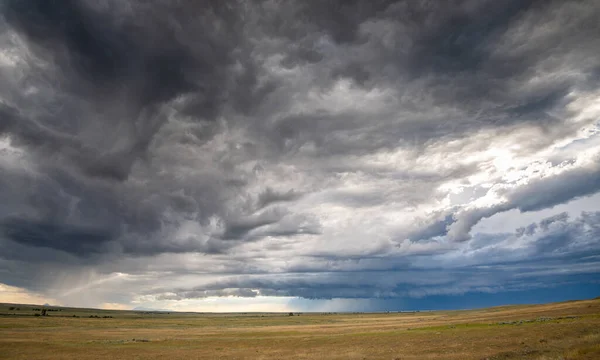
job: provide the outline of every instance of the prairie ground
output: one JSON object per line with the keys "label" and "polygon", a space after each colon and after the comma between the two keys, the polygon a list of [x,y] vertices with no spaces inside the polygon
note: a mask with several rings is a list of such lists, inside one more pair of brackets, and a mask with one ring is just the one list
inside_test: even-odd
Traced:
{"label": "prairie ground", "polygon": [[303,313],[298,315],[246,313],[240,314],[161,313],[64,308],[52,308],[49,316],[35,316],[40,306],[0,304],[0,358],[5,359],[389,359],[600,359],[600,299],[539,305],[509,306],[477,310],[401,313],[319,314]]}

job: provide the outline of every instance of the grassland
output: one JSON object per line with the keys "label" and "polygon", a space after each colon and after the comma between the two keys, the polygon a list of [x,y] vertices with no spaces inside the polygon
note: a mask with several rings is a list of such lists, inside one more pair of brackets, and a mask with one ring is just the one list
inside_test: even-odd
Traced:
{"label": "grassland", "polygon": [[499,307],[479,310],[407,313],[333,314],[232,314],[156,313],[65,308],[49,312],[49,316],[34,316],[39,306],[0,304],[0,358],[5,359],[389,359],[600,359],[600,299],[540,305]]}

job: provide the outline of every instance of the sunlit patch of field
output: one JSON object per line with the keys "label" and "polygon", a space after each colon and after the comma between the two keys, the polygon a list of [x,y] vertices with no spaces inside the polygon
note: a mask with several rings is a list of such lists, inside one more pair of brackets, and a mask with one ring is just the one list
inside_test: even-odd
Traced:
{"label": "sunlit patch of field", "polygon": [[13,359],[370,359],[600,359],[600,299],[541,305],[499,307],[479,310],[405,313],[367,314],[252,314],[153,313],[64,308],[56,308],[45,317],[35,315],[37,306],[0,304],[0,358]]}

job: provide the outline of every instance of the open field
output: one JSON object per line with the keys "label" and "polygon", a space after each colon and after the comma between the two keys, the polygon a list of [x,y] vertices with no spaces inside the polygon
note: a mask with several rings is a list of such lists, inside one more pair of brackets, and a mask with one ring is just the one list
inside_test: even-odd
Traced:
{"label": "open field", "polygon": [[499,307],[479,310],[376,314],[254,314],[145,313],[141,312],[62,308],[45,317],[33,315],[39,306],[0,304],[0,358],[5,359],[389,359],[600,359],[600,299],[540,305]]}

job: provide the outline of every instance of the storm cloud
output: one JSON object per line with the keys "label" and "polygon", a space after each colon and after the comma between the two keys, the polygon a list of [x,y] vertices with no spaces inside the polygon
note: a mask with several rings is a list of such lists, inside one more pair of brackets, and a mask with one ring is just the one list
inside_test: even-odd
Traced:
{"label": "storm cloud", "polygon": [[214,298],[394,299],[478,293],[492,294],[548,287],[550,283],[586,286],[598,280],[598,203],[600,187],[600,66],[600,5],[593,1],[279,1],[77,1],[7,0],[0,5],[0,243],[0,282],[72,305],[98,306],[102,303],[167,307],[184,300]]}

